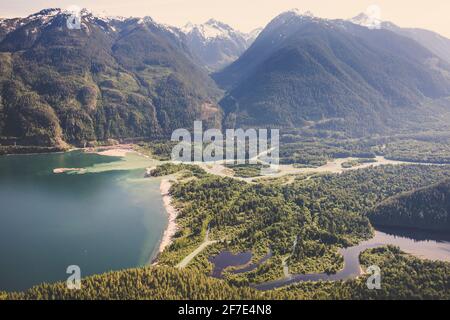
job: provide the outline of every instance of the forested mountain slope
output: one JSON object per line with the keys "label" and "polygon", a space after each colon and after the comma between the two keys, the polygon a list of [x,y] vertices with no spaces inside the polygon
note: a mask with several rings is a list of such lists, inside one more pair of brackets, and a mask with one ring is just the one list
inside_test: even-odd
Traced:
{"label": "forested mountain slope", "polygon": [[139,300],[143,299],[160,300],[188,300],[214,299],[219,300],[242,299],[256,299],[260,296],[255,290],[248,288],[241,288],[233,287],[221,280],[213,279],[199,273],[185,270],[181,271],[173,268],[164,267],[150,268],[133,269],[92,276],[82,280],[82,290],[68,290],[66,283],[51,284],[37,286],[23,293],[10,294],[10,298],[17,299],[77,299],[100,300]]}
{"label": "forested mountain slope", "polygon": [[133,269],[109,273],[82,279],[82,290],[68,290],[65,283],[49,284],[42,284],[24,292],[14,293],[0,293],[0,299],[41,300],[54,300],[58,299],[71,300],[115,300],[119,299],[130,300],[140,299],[155,300],[181,300],[196,299],[227,300],[272,299],[290,300],[301,299],[342,299],[346,300],[371,299],[449,299],[450,291],[448,287],[450,264],[441,262],[425,261],[405,255],[395,247],[373,249],[365,252],[360,257],[362,265],[366,268],[375,264],[381,267],[383,283],[381,290],[368,290],[366,283],[368,274],[356,280],[331,282],[306,282],[277,290],[262,292],[246,287],[236,287],[228,284],[224,281],[210,278],[200,273],[190,270],[178,270],[166,267]]}
{"label": "forested mountain slope", "polygon": [[412,113],[424,118],[433,111],[419,107],[423,102],[450,96],[450,66],[415,41],[387,30],[372,30],[343,20],[326,20],[289,11],[275,18],[261,33],[257,40],[237,61],[213,77],[228,93],[221,103],[226,115],[226,123],[232,126],[252,125],[261,126],[300,127],[307,121],[315,121],[326,127],[361,134],[381,132],[398,127]]}
{"label": "forested mountain slope", "polygon": [[409,192],[390,198],[383,202],[368,214],[369,218],[374,224],[382,226],[387,226],[404,227],[445,231],[450,231],[450,180],[445,181],[416,191]]}
{"label": "forested mountain slope", "polygon": [[[184,206],[178,220],[179,230],[172,245],[159,258],[159,266],[111,272],[82,279],[82,290],[69,290],[65,283],[43,284],[26,291],[17,293],[0,293],[0,299],[220,299],[448,299],[450,292],[448,287],[450,263],[423,260],[406,255],[397,248],[391,247],[377,248],[363,252],[360,257],[363,269],[373,265],[381,266],[383,282],[381,290],[369,290],[365,282],[369,274],[348,281],[301,283],[292,286],[269,291],[256,291],[249,285],[283,277],[281,258],[291,254],[293,242],[297,239],[299,248],[289,260],[289,267],[292,272],[305,273],[326,272],[322,268],[334,265],[330,272],[335,272],[342,267],[342,259],[336,257],[337,248],[355,243],[370,235],[371,226],[364,216],[366,209],[404,190],[410,190],[432,183],[450,175],[448,167],[416,166],[392,167],[388,166],[350,172],[340,175],[325,175],[283,186],[247,185],[231,179],[204,176],[176,185],[172,192],[175,200],[184,200]],[[221,250],[240,252],[264,253],[270,247],[273,256],[259,267],[245,274],[229,275],[223,280],[210,278],[211,264],[209,257],[216,255]],[[207,227],[214,239],[228,239],[227,244],[222,241],[204,250],[183,271],[167,265],[175,265],[187,254],[203,241]]]}
{"label": "forested mountain slope", "polygon": [[113,138],[167,136],[176,128],[192,126],[194,119],[205,118],[215,125],[220,124],[220,113],[215,104],[219,91],[205,71],[195,63],[193,56],[179,33],[148,18],[112,19],[100,18],[83,9],[81,16],[81,29],[68,29],[67,24],[68,14],[58,9],[49,9],[20,20],[1,20],[0,29],[0,137],[22,144],[50,146],[68,143],[79,145],[89,141]]}
{"label": "forested mountain slope", "polygon": [[391,22],[378,20],[376,21],[366,13],[362,13],[349,20],[350,22],[364,26],[369,26],[375,24],[379,25],[376,27],[392,31],[400,35],[413,39],[432,52],[437,56],[448,63],[450,63],[450,39],[447,38],[433,31],[419,28],[403,28]]}

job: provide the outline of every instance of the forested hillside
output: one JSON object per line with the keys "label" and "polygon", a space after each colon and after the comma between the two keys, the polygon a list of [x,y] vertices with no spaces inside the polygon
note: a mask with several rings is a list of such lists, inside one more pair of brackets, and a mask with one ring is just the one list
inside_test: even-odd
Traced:
{"label": "forested hillside", "polygon": [[417,28],[402,28],[392,23],[388,22],[384,22],[381,26],[386,29],[397,33],[401,35],[412,39],[420,43],[431,51],[437,56],[448,63],[450,63],[450,39],[447,38],[435,32],[428,30]]}
{"label": "forested hillside", "polygon": [[[181,212],[177,220],[179,227],[174,243],[159,256],[158,266],[120,271],[89,277],[82,281],[82,290],[68,290],[65,283],[43,284],[21,293],[0,293],[0,299],[447,299],[450,294],[448,284],[450,272],[450,263],[426,261],[409,256],[393,247],[378,248],[366,251],[360,257],[363,268],[376,264],[382,269],[382,290],[368,290],[365,281],[368,276],[349,281],[301,283],[271,291],[258,291],[252,288],[252,284],[265,282],[283,277],[282,259],[287,257],[290,270],[298,273],[336,272],[341,269],[343,260],[337,251],[338,247],[347,247],[371,236],[372,228],[366,217],[367,209],[375,207],[379,203],[402,192],[419,189],[450,177],[449,166],[416,166],[388,166],[351,171],[338,175],[326,175],[297,180],[291,185],[280,185],[275,181],[268,184],[248,184],[228,178],[212,177],[199,170],[197,175],[175,185],[171,192]],[[251,252],[256,262],[270,250],[272,255],[255,269],[245,273],[235,274],[225,272],[224,280],[210,278],[211,264],[209,258],[222,250],[231,250],[235,252]],[[200,253],[184,270],[177,270],[174,266],[205,240],[206,231],[211,239],[220,240]],[[159,168],[159,174],[176,172],[175,168],[190,171],[192,166],[178,167],[164,167]]]}
{"label": "forested hillside", "polygon": [[[81,29],[69,30],[66,25],[68,14],[58,9],[47,9],[25,18],[0,20],[0,142],[2,146],[21,145],[65,148],[67,144],[82,145],[102,140],[140,137],[149,138],[167,137],[176,128],[190,128],[195,119],[204,119],[207,125],[216,127],[269,126],[339,131],[351,136],[376,133],[389,134],[411,126],[417,129],[419,124],[439,126],[449,122],[450,65],[413,38],[387,30],[371,30],[346,21],[321,19],[291,11],[279,15],[262,31],[257,40],[238,60],[213,77],[228,92],[218,107],[217,101],[223,96],[192,49],[194,45],[180,29],[162,25],[149,18],[101,18],[83,10]],[[231,29],[215,21],[210,21],[210,25],[220,31],[219,38],[232,33]]]}
{"label": "forested hillside", "polygon": [[421,189],[405,193],[388,199],[368,213],[370,220],[376,225],[414,228],[423,229],[445,231],[450,231],[450,179],[446,181]]}
{"label": "forested hillside", "polygon": [[366,212],[384,200],[400,193],[430,185],[450,176],[450,167],[416,166],[387,166],[350,171],[337,175],[326,175],[297,180],[288,185],[281,185],[276,182],[265,184],[249,184],[232,179],[207,176],[177,184],[172,189],[172,193],[182,211],[177,221],[181,228],[175,237],[174,243],[159,257],[160,263],[174,266],[203,242],[208,229],[210,238],[220,242],[207,249],[192,262],[188,267],[208,273],[212,270],[207,257],[225,249],[235,252],[251,252],[255,262],[270,251],[272,255],[265,264],[250,272],[236,275],[227,274],[228,279],[233,283],[245,285],[273,280],[282,277],[281,260],[289,256],[289,266],[293,272],[306,273],[337,272],[343,267],[343,261],[338,252],[338,248],[349,247],[373,236],[373,229],[367,217]]}
{"label": "forested hillside", "polygon": [[255,299],[260,296],[254,289],[232,287],[223,281],[207,277],[201,274],[190,271],[182,271],[165,267],[145,268],[114,272],[90,277],[83,279],[82,290],[69,290],[65,282],[52,285],[46,284],[35,287],[23,293],[10,294],[7,298],[20,299],[77,299],[100,300],[108,299],[119,300],[138,300],[143,299],[162,300],[166,299],[173,300],[187,299],[191,300],[208,299],[226,300],[235,299]]}
{"label": "forested hillside", "polygon": [[366,283],[368,275],[355,280],[340,282],[310,282],[298,284],[275,292],[276,296],[291,299],[333,299],[356,300],[421,300],[425,299],[434,300],[448,300],[450,296],[450,289],[448,285],[450,278],[450,264],[448,263],[422,260],[406,255],[397,248],[389,246],[367,250],[361,254],[360,261],[364,268],[374,265],[380,266],[381,272],[381,290],[369,290]]}
{"label": "forested hillside", "polygon": [[422,107],[424,101],[450,96],[450,66],[416,41],[387,30],[371,30],[346,21],[321,19],[289,11],[275,18],[261,33],[257,40],[237,61],[214,76],[217,82],[228,91],[221,104],[226,114],[226,124],[230,126],[256,126],[303,127],[309,120],[320,127],[362,135],[373,133],[387,133],[390,129],[395,131],[408,122],[429,117],[432,106]]}
{"label": "forested hillside", "polygon": [[369,290],[366,285],[367,275],[355,280],[343,282],[307,282],[276,290],[263,292],[247,287],[238,287],[227,284],[225,281],[211,278],[197,272],[186,270],[182,271],[167,267],[132,269],[99,275],[82,279],[82,290],[68,290],[65,283],[49,284],[42,284],[24,292],[14,293],[0,293],[0,300],[7,299],[34,300],[38,299],[49,300],[61,299],[66,300],[115,300],[119,299],[128,300],[138,299],[159,300],[215,299],[220,300],[273,299],[287,300],[316,299],[341,299],[345,300],[378,299],[450,299],[450,291],[448,284],[450,272],[450,264],[439,262],[424,261],[412,257],[406,256],[396,248],[388,247],[369,250],[361,254],[361,263],[365,267],[375,264],[380,265],[382,272],[382,285],[381,290]]}
{"label": "forested hillside", "polygon": [[0,44],[0,130],[1,144],[14,144],[64,147],[66,143],[82,145],[86,142],[113,138],[148,137],[167,137],[176,128],[192,126],[194,119],[205,119],[211,125],[220,126],[220,112],[215,102],[219,92],[214,83],[203,69],[196,64],[181,35],[172,29],[161,25],[149,18],[116,20],[100,18],[86,11],[82,12],[81,29],[68,29],[66,25],[68,14],[58,9],[48,9],[18,21],[2,20]]}

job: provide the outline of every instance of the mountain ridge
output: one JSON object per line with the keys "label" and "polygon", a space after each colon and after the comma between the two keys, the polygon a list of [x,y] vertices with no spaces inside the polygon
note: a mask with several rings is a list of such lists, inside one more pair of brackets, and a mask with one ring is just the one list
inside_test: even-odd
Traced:
{"label": "mountain ridge", "polygon": [[448,179],[439,183],[423,188],[395,196],[384,201],[375,208],[368,212],[368,216],[371,221],[377,225],[387,227],[420,228],[418,229],[445,231],[450,230],[450,181]]}
{"label": "mountain ridge", "polygon": [[348,20],[352,23],[371,28],[376,27],[380,29],[385,29],[414,40],[421,44],[443,60],[450,64],[450,39],[433,31],[420,28],[406,28],[400,27],[393,23],[388,21],[383,21],[380,19],[371,19],[366,13],[362,13],[355,17]]}
{"label": "mountain ridge", "polygon": [[59,9],[52,11],[41,11],[18,22],[16,28],[9,31],[0,42],[0,92],[1,100],[0,135],[18,143],[47,146],[70,144],[82,145],[90,141],[138,137],[167,136],[176,128],[192,126],[193,121],[202,117],[213,126],[220,125],[220,110],[215,104],[220,92],[204,70],[197,64],[184,40],[172,29],[155,22],[150,18],[104,19],[82,10],[80,30],[69,30],[66,23],[69,14]]}
{"label": "mountain ridge", "polygon": [[[448,119],[445,102],[450,93],[450,64],[423,43],[386,27],[373,30],[345,20],[322,19],[298,10],[287,11],[274,18],[261,32],[255,31],[249,38],[224,23],[211,19],[207,22],[214,32],[202,35],[202,41],[229,40],[231,34],[239,34],[242,53],[237,60],[212,76],[226,93],[225,97],[208,74],[213,68],[198,53],[182,29],[159,23],[149,17],[138,18],[102,17],[82,9],[80,30],[68,30],[66,23],[69,12],[54,8],[42,10],[25,18],[0,19],[0,137],[9,143],[49,146],[70,144],[83,145],[92,141],[140,137],[167,137],[174,129],[182,127],[190,128],[194,120],[204,119],[209,127],[272,126],[282,128],[297,128],[306,125],[313,128],[341,131],[353,135],[393,132],[405,123],[419,123],[434,113],[436,118]],[[222,61],[229,63],[238,56],[233,49]],[[230,48],[222,43],[218,47],[219,57]],[[440,100],[440,108],[427,107],[435,101]],[[216,56],[211,63],[219,61]]]}
{"label": "mountain ridge", "polygon": [[211,71],[216,71],[228,65],[237,59],[253,42],[259,34],[259,29],[255,29],[249,33],[244,33],[234,29],[229,25],[214,19],[211,19],[202,24],[195,24],[189,23],[180,29],[186,36],[188,44],[195,55],[197,55],[202,63]]}
{"label": "mountain ridge", "polygon": [[373,30],[342,20],[332,20],[319,18],[296,11],[289,11],[279,15],[270,22],[249,49],[235,62],[220,72],[214,74],[213,78],[227,93],[221,104],[225,114],[225,123],[231,126],[260,126],[301,127],[305,121],[322,121],[328,119],[344,119],[348,125],[339,120],[330,122],[329,128],[353,132],[359,135],[377,132],[383,132],[398,125],[399,107],[418,108],[425,100],[446,97],[450,94],[449,65],[415,41],[387,30]]}

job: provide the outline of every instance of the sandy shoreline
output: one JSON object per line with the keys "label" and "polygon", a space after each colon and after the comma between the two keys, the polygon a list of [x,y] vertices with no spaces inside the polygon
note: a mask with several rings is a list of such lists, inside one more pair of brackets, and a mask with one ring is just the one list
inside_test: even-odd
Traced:
{"label": "sandy shoreline", "polygon": [[[87,148],[73,149],[70,151],[81,150],[86,153],[96,154],[104,156],[115,157],[125,157],[127,153],[134,153],[136,152],[133,147],[133,145],[128,144],[124,145],[119,145],[103,147],[93,148]],[[57,168],[53,169],[53,174],[60,174],[74,172],[78,172],[82,173],[86,170],[83,168]]]}
{"label": "sandy shoreline", "polygon": [[60,174],[74,172],[84,172],[82,171],[86,169],[80,168],[57,168],[53,170],[54,175],[55,174]]}
{"label": "sandy shoreline", "polygon": [[94,153],[105,156],[118,157],[125,157],[127,153],[132,153],[136,152],[131,144],[127,144],[123,145],[124,144],[120,145],[117,145],[104,147],[88,148],[85,149],[85,152],[92,153]]}
{"label": "sandy shoreline", "polygon": [[[160,190],[165,210],[168,216],[168,224],[164,232],[158,248],[157,255],[162,253],[173,242],[173,238],[177,231],[178,231],[178,227],[176,223],[176,219],[178,215],[178,211],[172,204],[172,198],[169,191],[173,183],[168,179],[163,179],[160,184]],[[124,157],[128,153],[137,153],[147,158],[147,156],[136,151],[133,147],[133,145],[117,145],[108,147],[98,148],[93,152],[100,155],[107,156],[120,157]],[[150,168],[146,168],[146,177],[149,176],[151,171],[157,167],[152,167]],[[153,260],[153,261],[157,261],[157,256]]]}
{"label": "sandy shoreline", "polygon": [[172,185],[171,181],[167,179],[163,179],[160,185],[160,189],[163,201],[164,207],[168,215],[168,223],[167,227],[164,232],[163,236],[160,243],[158,253],[161,253],[172,243],[174,235],[177,233],[178,227],[176,223],[176,219],[178,215],[178,211],[172,204],[172,198],[169,192]]}

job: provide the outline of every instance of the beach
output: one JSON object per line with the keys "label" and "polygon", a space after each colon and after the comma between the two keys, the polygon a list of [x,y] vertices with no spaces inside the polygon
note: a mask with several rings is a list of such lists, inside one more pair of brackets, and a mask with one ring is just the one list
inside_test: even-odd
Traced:
{"label": "beach", "polygon": [[[173,183],[168,179],[162,179],[160,186],[160,190],[165,210],[168,216],[168,224],[163,234],[158,250],[158,254],[161,254],[172,242],[173,238],[176,233],[178,229],[176,222],[178,211],[172,204],[172,198],[169,191]],[[132,145],[117,145],[115,146],[98,149],[95,152],[100,155],[108,156],[123,157],[128,153],[136,153]],[[150,176],[151,171],[157,167],[153,166],[154,167],[146,168],[146,177]],[[149,157],[137,152],[139,154],[147,158]]]}
{"label": "beach", "polygon": [[53,173],[56,174],[60,174],[74,172],[83,172],[84,169],[82,168],[55,168],[57,169],[53,169]]}
{"label": "beach", "polygon": [[[125,157],[129,153],[136,153],[136,152],[131,144],[125,144],[121,145],[116,145],[112,146],[95,148],[73,149],[73,150],[81,150],[87,153],[93,153],[104,156],[115,157]],[[77,172],[80,173],[85,173],[87,169],[83,168],[57,168],[53,169],[53,174],[60,174]]]}
{"label": "beach", "polygon": [[160,185],[160,189],[163,201],[164,207],[168,215],[168,219],[169,221],[166,229],[164,232],[159,248],[158,253],[161,253],[172,243],[174,235],[175,235],[178,229],[176,222],[177,214],[178,216],[178,211],[172,204],[172,198],[169,193],[169,191],[172,185],[171,181],[168,179],[163,179]]}
{"label": "beach", "polygon": [[136,152],[135,151],[132,144],[123,144],[122,145],[118,145],[106,147],[90,148],[86,149],[88,153],[89,152],[93,152],[99,154],[99,155],[117,157],[123,157],[128,153]]}

